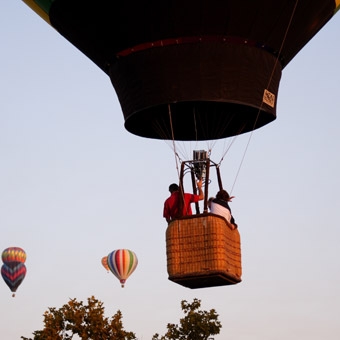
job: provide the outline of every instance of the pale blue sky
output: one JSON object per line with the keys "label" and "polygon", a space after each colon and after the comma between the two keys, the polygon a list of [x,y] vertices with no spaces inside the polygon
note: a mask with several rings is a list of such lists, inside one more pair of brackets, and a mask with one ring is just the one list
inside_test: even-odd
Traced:
{"label": "pale blue sky", "polygon": [[[22,2],[17,0],[0,2],[0,229],[0,251],[12,245],[24,248],[27,253],[27,274],[14,299],[4,282],[0,283],[0,319],[1,339],[13,340],[31,336],[32,332],[43,327],[43,313],[50,307],[60,307],[73,297],[84,301],[92,295],[104,302],[107,317],[121,309],[126,330],[135,332],[139,339],[150,340],[154,333],[165,334],[167,322],[177,323],[183,314],[180,308],[180,300],[201,299],[203,309],[216,309],[223,327],[216,340],[317,340],[321,339],[336,340],[340,339],[340,201],[338,193],[340,189],[340,118],[339,114],[340,78],[340,14],[336,15],[295,58],[283,71],[278,100],[277,120],[253,133],[240,173],[236,176],[250,134],[237,138],[223,162],[221,170],[225,187],[230,189],[234,183],[232,209],[239,226],[242,242],[243,280],[239,285],[195,290],[188,289],[168,281],[166,269],[165,236],[166,224],[162,217],[163,202],[168,195],[168,185],[178,180],[172,149],[165,142],[140,138],[127,132],[116,95],[108,77],[95,65]],[[103,256],[118,248],[131,248],[139,257],[139,265],[122,290],[117,279],[102,268],[100,261]],[[213,151],[212,159],[218,162],[225,144],[219,141]],[[206,144],[191,144],[188,149],[207,148]]]}

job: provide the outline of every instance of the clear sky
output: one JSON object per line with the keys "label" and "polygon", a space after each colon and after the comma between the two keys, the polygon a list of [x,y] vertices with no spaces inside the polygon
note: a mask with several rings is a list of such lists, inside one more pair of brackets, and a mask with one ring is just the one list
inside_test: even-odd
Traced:
{"label": "clear sky", "polygon": [[[167,280],[165,244],[166,223],[162,217],[163,202],[168,195],[168,184],[178,181],[174,154],[166,142],[135,137],[124,129],[124,119],[114,90],[108,76],[22,2],[17,1],[0,1],[0,251],[10,246],[23,247],[27,254],[27,274],[14,299],[4,281],[0,282],[0,326],[2,339],[12,340],[31,336],[32,332],[43,327],[43,314],[49,306],[59,308],[71,298],[85,301],[93,295],[104,303],[107,317],[121,310],[125,329],[136,333],[139,339],[150,340],[154,333],[165,334],[167,322],[177,323],[183,315],[180,306],[181,300],[201,299],[203,309],[216,309],[223,327],[216,340],[317,340],[321,339],[336,340],[340,339],[340,201],[338,193],[340,189],[340,110],[339,106],[340,86],[340,14],[335,15],[283,71],[278,98],[277,120],[252,134],[238,137],[223,161],[221,171],[224,185],[236,198],[230,204],[241,234],[243,271],[242,282],[235,286],[190,290]],[[129,248],[137,253],[139,264],[123,289],[112,274],[105,271],[100,261],[103,256],[117,248]],[[219,162],[225,144],[219,141],[214,149],[212,159]],[[206,149],[208,145],[188,144],[188,158],[193,149]]]}

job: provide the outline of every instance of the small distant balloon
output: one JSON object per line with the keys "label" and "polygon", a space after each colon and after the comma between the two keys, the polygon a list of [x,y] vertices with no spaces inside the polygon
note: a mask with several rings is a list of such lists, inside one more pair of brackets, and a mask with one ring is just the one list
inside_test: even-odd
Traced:
{"label": "small distant balloon", "polygon": [[101,261],[101,262],[103,266],[107,271],[108,273],[110,270],[110,269],[108,265],[108,263],[107,256],[104,256]]}
{"label": "small distant balloon", "polygon": [[25,277],[26,273],[26,267],[24,263],[26,260],[26,253],[22,248],[18,247],[10,247],[5,249],[2,253],[2,258],[3,264],[1,268],[1,274],[3,279],[13,293],[12,296],[14,297],[17,289],[21,284]]}
{"label": "small distant balloon", "polygon": [[126,249],[119,249],[115,250],[108,255],[107,260],[109,268],[114,275],[118,278],[121,284],[121,287],[124,287],[124,285],[129,276],[133,273],[137,266],[138,262],[137,256],[133,251]]}

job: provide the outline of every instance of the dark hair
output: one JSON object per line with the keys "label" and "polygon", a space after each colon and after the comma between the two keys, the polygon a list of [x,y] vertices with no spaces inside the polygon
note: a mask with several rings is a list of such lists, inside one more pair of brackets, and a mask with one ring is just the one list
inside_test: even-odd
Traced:
{"label": "dark hair", "polygon": [[174,183],[170,185],[169,188],[170,193],[175,192],[173,191],[178,191],[179,190],[179,186],[176,184]]}
{"label": "dark hair", "polygon": [[230,197],[227,191],[223,190],[221,190],[216,194],[216,198],[222,200],[226,201],[228,202]]}

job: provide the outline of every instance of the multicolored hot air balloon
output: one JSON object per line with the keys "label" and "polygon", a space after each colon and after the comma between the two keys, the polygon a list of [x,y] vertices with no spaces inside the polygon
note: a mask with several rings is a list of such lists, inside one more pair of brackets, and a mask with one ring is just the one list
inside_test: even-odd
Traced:
{"label": "multicolored hot air balloon", "polygon": [[26,253],[22,248],[18,247],[10,247],[5,249],[2,253],[2,258],[3,264],[1,268],[1,274],[5,282],[13,293],[13,298],[17,289],[20,285],[24,279],[26,274],[26,267],[24,263],[26,260]]}
{"label": "multicolored hot air balloon", "polygon": [[126,249],[119,249],[115,250],[108,255],[107,260],[109,268],[114,275],[119,279],[122,287],[123,287],[128,277],[133,273],[137,266],[138,262],[137,256],[133,251]]}
{"label": "multicolored hot air balloon", "polygon": [[106,256],[102,258],[101,261],[102,264],[105,269],[106,269],[109,273],[110,269],[108,265],[107,256]]}

